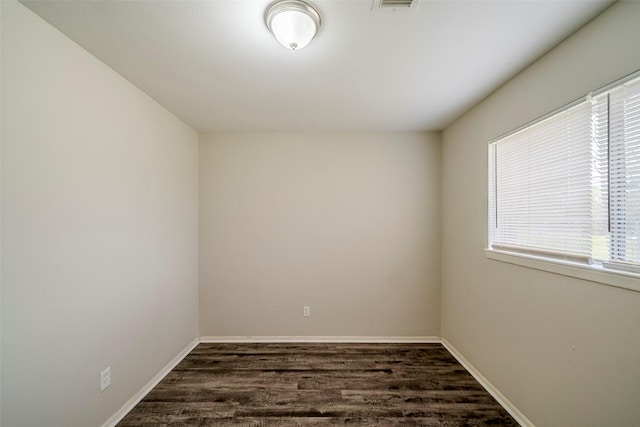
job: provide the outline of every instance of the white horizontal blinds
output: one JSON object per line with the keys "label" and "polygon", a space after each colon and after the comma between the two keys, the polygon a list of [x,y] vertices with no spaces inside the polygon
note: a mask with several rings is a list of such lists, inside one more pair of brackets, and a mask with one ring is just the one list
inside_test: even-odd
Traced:
{"label": "white horizontal blinds", "polygon": [[[595,207],[592,196],[593,192],[594,166],[594,151],[597,147],[593,143],[593,135],[591,126],[593,113],[592,103],[587,101],[568,110],[567,119],[566,164],[566,190],[565,213],[558,225],[558,232],[563,229],[566,234],[564,252],[569,253],[576,253],[592,258],[594,220],[593,213]],[[553,211],[553,206],[547,206]]]}
{"label": "white horizontal blinds", "polygon": [[592,197],[593,177],[592,108],[591,102],[586,101],[567,110],[554,115],[534,125],[494,143],[492,149],[495,155],[494,190],[493,201],[496,212],[496,223],[492,233],[492,247],[504,247],[523,251],[550,254],[565,254],[572,258],[577,257],[590,258],[592,251],[593,208]]}
{"label": "white horizontal blinds", "polygon": [[528,133],[526,130],[515,134],[493,145],[495,166],[494,201],[496,205],[495,226],[492,237],[492,244],[513,245],[524,242],[528,242],[529,231],[528,222],[527,166],[528,144]]}
{"label": "white horizontal blinds", "polygon": [[488,207],[489,229],[489,247],[494,238],[493,234],[494,234],[497,224],[497,217],[495,197],[496,180],[495,171],[496,145],[492,143],[489,147],[488,160],[488,169],[489,187],[488,196],[489,200]]}
{"label": "white horizontal blinds", "polygon": [[640,264],[640,77],[615,88],[610,91],[610,164],[610,196],[611,260],[618,262]]}
{"label": "white horizontal blinds", "polygon": [[590,168],[591,178],[591,210],[590,214],[592,219],[592,248],[591,255],[592,259],[602,261],[610,258],[609,208],[609,172],[608,168],[609,162],[609,109],[608,94],[606,93],[591,99],[592,109],[592,114],[590,127],[591,137],[592,164]]}

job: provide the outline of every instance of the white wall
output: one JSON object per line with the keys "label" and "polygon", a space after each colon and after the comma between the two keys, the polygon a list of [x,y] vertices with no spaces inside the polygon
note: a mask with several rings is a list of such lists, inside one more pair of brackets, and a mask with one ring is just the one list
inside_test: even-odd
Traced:
{"label": "white wall", "polygon": [[[1,178],[2,174],[2,129],[2,101],[0,98],[0,427],[2,424],[2,386],[3,382],[2,369],[2,314],[3,299],[2,298],[2,271],[1,264],[2,254],[1,250],[2,220],[2,182]],[[0,40],[0,97],[2,90],[2,54],[1,37]],[[2,7],[0,7],[0,38],[2,35]]]}
{"label": "white wall", "polygon": [[[102,63],[18,3],[2,1],[2,426],[94,426],[103,423],[198,335],[197,232],[197,133]],[[101,394],[98,388],[98,374],[107,364],[112,367],[112,386]]]}
{"label": "white wall", "polygon": [[540,426],[623,426],[640,425],[640,293],[534,270],[486,259],[483,251],[487,242],[487,142],[498,136],[640,68],[640,2],[622,2],[615,5],[538,61],[450,126],[443,134],[442,215],[443,219],[442,254],[442,334],[534,423]]}
{"label": "white wall", "polygon": [[[438,133],[348,133],[232,134],[205,134],[200,136],[200,331],[203,336],[422,336],[439,335],[440,317],[439,231],[440,139]],[[311,318],[302,317],[303,304],[311,306]]]}

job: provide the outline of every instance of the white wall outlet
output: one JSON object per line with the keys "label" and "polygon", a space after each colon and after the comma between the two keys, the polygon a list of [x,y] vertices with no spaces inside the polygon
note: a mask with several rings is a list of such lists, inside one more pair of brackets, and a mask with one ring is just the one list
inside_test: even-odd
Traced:
{"label": "white wall outlet", "polygon": [[310,315],[310,307],[308,306],[304,306],[303,309],[303,313],[304,317],[309,317]]}
{"label": "white wall outlet", "polygon": [[100,373],[100,390],[101,392],[111,385],[111,373],[110,366],[109,366],[101,372]]}

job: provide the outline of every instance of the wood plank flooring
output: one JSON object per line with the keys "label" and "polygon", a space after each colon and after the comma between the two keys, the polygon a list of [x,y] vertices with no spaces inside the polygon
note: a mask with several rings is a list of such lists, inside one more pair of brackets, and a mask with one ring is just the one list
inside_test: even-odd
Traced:
{"label": "wood plank flooring", "polygon": [[518,426],[515,421],[452,356],[441,344],[284,344],[258,343],[254,344],[200,344],[145,397],[118,425],[123,426],[222,426],[235,425],[258,426],[327,426],[347,424],[357,426]]}

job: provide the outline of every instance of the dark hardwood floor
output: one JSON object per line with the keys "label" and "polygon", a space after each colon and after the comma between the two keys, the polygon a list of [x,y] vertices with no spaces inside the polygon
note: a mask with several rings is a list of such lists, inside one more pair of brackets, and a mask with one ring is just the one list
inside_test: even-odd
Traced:
{"label": "dark hardwood floor", "polygon": [[441,344],[282,344],[262,343],[258,344],[200,344],[145,397],[118,425],[123,426],[157,426],[161,425],[206,426],[244,425],[249,426],[325,426],[345,424],[359,426],[482,426],[517,426],[516,422],[455,359]]}

